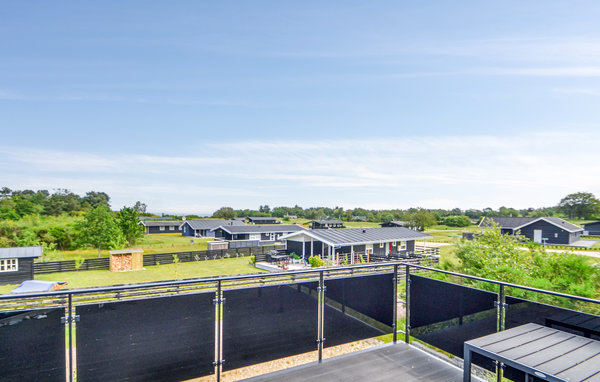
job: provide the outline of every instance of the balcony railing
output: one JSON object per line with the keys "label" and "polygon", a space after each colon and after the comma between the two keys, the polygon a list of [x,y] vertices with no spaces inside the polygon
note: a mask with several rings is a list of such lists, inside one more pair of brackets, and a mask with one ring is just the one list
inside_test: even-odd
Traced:
{"label": "balcony railing", "polygon": [[[535,322],[594,338],[600,334],[585,324],[599,319],[600,301],[448,272],[419,265],[395,262],[315,269],[302,271],[189,280],[0,297],[0,380],[89,381],[153,380],[176,381],[212,375],[219,382],[222,372],[316,350],[315,361],[322,360],[324,348],[368,338],[389,334],[391,341],[404,338],[406,342],[422,342],[460,358],[464,341],[528,322]],[[492,371],[497,367],[489,360],[479,357],[474,363]],[[520,376],[515,370],[505,369],[505,373],[515,380]],[[399,297],[407,303],[398,309]]]}

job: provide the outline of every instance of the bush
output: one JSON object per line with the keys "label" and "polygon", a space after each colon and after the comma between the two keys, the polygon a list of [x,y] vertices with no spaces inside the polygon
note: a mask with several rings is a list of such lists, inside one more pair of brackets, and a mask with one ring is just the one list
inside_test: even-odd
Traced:
{"label": "bush", "polygon": [[444,224],[451,227],[466,227],[470,225],[471,225],[471,221],[469,217],[462,215],[458,216],[450,216],[446,217],[443,221],[443,225]]}
{"label": "bush", "polygon": [[254,265],[255,265],[256,261],[255,256],[253,255],[249,257],[249,264]]}
{"label": "bush", "polygon": [[325,261],[323,260],[318,256],[310,256],[308,260],[311,267],[322,267],[326,265]]}

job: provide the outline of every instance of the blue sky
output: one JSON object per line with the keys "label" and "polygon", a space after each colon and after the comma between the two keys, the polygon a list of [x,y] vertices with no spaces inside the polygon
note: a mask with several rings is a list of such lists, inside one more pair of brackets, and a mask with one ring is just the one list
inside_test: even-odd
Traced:
{"label": "blue sky", "polygon": [[536,207],[556,204],[567,192],[588,191],[600,196],[600,157],[600,5],[597,1],[413,2],[380,1],[308,2],[242,1],[220,2],[162,1],[44,2],[5,2],[0,33],[0,183],[14,189],[42,189],[67,188],[78,193],[94,190],[110,193],[114,209],[142,200],[155,212],[210,213],[222,205],[256,209],[260,204],[381,208],[427,207],[432,208]]}

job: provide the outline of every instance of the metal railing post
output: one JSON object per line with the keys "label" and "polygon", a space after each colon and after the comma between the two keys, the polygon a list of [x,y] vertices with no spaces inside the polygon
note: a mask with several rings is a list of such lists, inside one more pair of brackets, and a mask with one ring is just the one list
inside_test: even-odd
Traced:
{"label": "metal railing post", "polygon": [[322,363],[323,344],[325,340],[324,335],[324,307],[325,295],[324,272],[320,270],[319,275],[319,284],[317,290],[318,315],[317,322],[317,332],[318,362]]}
{"label": "metal railing post", "polygon": [[[499,286],[498,299],[495,304],[497,308],[497,332],[505,330],[505,320],[507,304],[505,302],[505,289],[504,285],[500,284]],[[497,382],[501,382],[503,380],[503,376],[504,364],[496,361],[495,363],[496,369],[496,376]]]}
{"label": "metal railing post", "polygon": [[214,359],[213,365],[215,369],[216,381],[220,382],[222,370],[222,366],[225,361],[223,358],[223,324],[222,326],[223,318],[223,307],[225,300],[223,297],[222,290],[221,282],[220,279],[217,283],[217,289],[215,295],[215,299],[213,300],[215,307],[215,350]]}
{"label": "metal railing post", "polygon": [[393,326],[392,324],[393,332],[393,343],[396,344],[397,342],[397,302],[398,298],[397,296],[398,270],[398,266],[396,263],[394,266],[394,272],[392,280],[393,282]]}
{"label": "metal railing post", "polygon": [[410,275],[410,266],[407,264],[405,267],[406,297],[405,299],[406,303],[405,308],[405,342],[410,345],[410,282],[411,284]]}

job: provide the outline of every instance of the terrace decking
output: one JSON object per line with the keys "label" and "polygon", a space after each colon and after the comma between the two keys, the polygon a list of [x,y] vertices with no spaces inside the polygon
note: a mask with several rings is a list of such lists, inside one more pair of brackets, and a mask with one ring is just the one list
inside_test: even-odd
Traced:
{"label": "terrace decking", "polygon": [[312,363],[248,379],[247,382],[259,382],[284,381],[289,382],[318,381],[364,381],[377,382],[398,381],[409,382],[413,381],[428,382],[457,382],[462,381],[462,370],[422,351],[402,343],[387,345],[324,360],[322,363]]}

